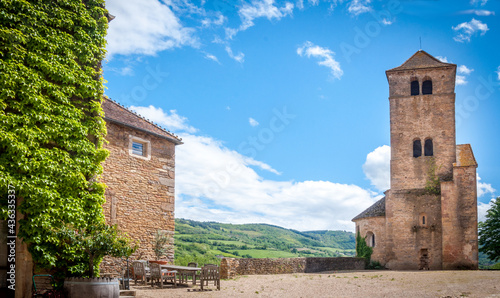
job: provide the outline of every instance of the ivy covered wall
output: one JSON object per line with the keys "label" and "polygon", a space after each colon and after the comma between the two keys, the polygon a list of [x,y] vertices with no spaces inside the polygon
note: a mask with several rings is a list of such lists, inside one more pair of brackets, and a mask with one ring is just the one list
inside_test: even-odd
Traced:
{"label": "ivy covered wall", "polygon": [[101,162],[107,157],[107,151],[102,148],[106,131],[102,117],[101,100],[103,92],[103,82],[100,65],[105,53],[105,36],[108,22],[103,0],[62,0],[46,1],[0,0],[0,185],[2,216],[6,217],[6,201],[9,184],[15,188],[17,196],[22,202],[18,210],[26,216],[19,224],[19,235],[26,243],[35,263],[39,266],[49,268],[56,267],[65,274],[76,275],[83,271],[84,256],[73,253],[75,248],[63,244],[55,232],[64,225],[80,230],[104,220],[101,207],[104,201],[104,186],[98,179],[102,171]]}

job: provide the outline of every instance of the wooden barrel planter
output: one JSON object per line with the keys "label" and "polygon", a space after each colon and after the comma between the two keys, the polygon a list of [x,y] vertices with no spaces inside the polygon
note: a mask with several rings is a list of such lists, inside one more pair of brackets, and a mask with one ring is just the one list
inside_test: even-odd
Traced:
{"label": "wooden barrel planter", "polygon": [[86,298],[95,297],[118,298],[120,294],[119,285],[118,279],[114,278],[67,278],[64,283],[64,292],[68,298]]}

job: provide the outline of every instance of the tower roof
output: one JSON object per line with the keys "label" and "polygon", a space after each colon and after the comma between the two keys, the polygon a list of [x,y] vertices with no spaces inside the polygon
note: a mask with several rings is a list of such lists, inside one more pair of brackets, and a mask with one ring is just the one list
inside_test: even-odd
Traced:
{"label": "tower roof", "polygon": [[364,218],[381,216],[385,216],[385,197],[384,197],[378,201],[368,208],[352,219],[352,221],[355,221]]}
{"label": "tower roof", "polygon": [[451,66],[457,66],[454,64],[442,62],[436,58],[426,52],[420,49],[401,65],[392,69],[386,71],[388,72],[392,71],[405,70],[416,69],[429,68],[433,68]]}
{"label": "tower roof", "polygon": [[470,144],[463,144],[461,145],[457,145],[456,148],[456,153],[457,159],[455,164],[454,162],[454,166],[459,167],[466,167],[470,166],[477,167],[478,165],[476,161]]}
{"label": "tower roof", "polygon": [[102,103],[102,107],[105,113],[104,120],[113,122],[145,132],[151,134],[155,135],[161,138],[167,139],[177,145],[182,143],[182,139],[172,133],[140,115],[121,105],[107,97],[105,97]]}

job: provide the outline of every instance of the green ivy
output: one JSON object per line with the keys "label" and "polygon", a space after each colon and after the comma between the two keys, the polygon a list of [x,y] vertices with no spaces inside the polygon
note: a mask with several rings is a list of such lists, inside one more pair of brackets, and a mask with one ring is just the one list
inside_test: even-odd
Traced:
{"label": "green ivy", "polygon": [[370,264],[371,256],[373,252],[373,248],[368,246],[364,237],[361,236],[359,231],[357,232],[356,241],[356,256],[360,258],[364,258],[365,260],[365,265],[367,266]]}
{"label": "green ivy", "polygon": [[[102,147],[106,132],[101,103],[103,92],[103,80],[100,66],[105,54],[105,36],[108,22],[103,0],[56,0],[52,1],[34,0],[0,0],[0,191],[6,199],[9,185],[13,186],[22,202],[18,210],[26,216],[19,222],[19,233],[37,265],[46,268],[58,268],[59,272],[78,275],[84,271],[84,265],[80,266],[81,270],[69,272],[68,268],[79,268],[78,264],[68,255],[60,255],[57,250],[65,244],[55,232],[68,224],[81,231],[104,222],[102,210],[105,186],[98,181],[102,171],[101,163],[109,153]],[[2,200],[2,213],[5,218],[6,202]]]}
{"label": "green ivy", "polygon": [[441,194],[440,179],[436,174],[436,171],[439,169],[437,165],[434,157],[430,157],[427,161],[428,170],[426,184],[425,188],[427,192],[428,192],[432,194],[439,195]]}

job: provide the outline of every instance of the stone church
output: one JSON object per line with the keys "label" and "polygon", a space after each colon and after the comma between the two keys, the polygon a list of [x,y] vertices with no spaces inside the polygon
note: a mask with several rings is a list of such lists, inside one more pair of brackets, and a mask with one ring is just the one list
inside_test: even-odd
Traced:
{"label": "stone church", "polygon": [[384,197],[354,218],[356,229],[373,249],[372,260],[378,262],[390,269],[423,270],[458,269],[478,269],[478,241],[476,171],[477,165],[470,144],[456,145],[455,118],[455,91],[456,65],[442,62],[420,49],[400,66],[386,71],[389,88],[391,154],[390,169],[391,189],[387,190]]}

